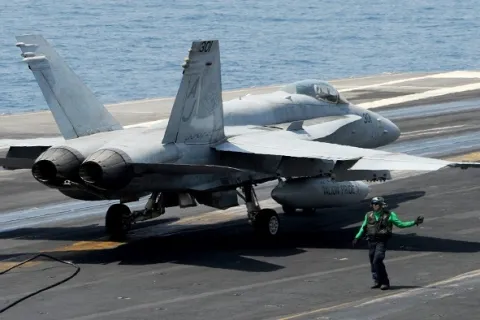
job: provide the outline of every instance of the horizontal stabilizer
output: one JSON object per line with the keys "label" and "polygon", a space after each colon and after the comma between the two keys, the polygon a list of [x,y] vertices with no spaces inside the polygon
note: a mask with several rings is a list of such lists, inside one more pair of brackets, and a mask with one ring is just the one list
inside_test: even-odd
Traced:
{"label": "horizontal stabilizer", "polygon": [[208,165],[186,164],[147,164],[137,163],[133,164],[134,172],[141,175],[146,174],[163,174],[167,175],[170,174],[174,175],[183,174],[217,174],[234,173],[241,172],[241,170],[235,168],[224,166]]}
{"label": "horizontal stabilizer", "polygon": [[35,160],[34,159],[24,158],[0,158],[0,166],[7,170],[26,169],[31,169],[33,165]]}
{"label": "horizontal stabilizer", "polygon": [[413,156],[400,153],[392,153],[384,151],[372,149],[366,149],[335,144],[290,138],[278,139],[276,132],[268,132],[264,133],[257,133],[238,136],[228,139],[228,141],[221,143],[214,147],[217,151],[264,155],[283,156],[297,158],[309,158],[338,161],[351,161],[353,164],[349,170],[385,170],[432,171],[447,167],[459,167],[463,168],[474,167],[480,167],[480,163],[461,163],[423,157]]}
{"label": "horizontal stabilizer", "polygon": [[7,170],[24,169],[31,169],[35,160],[45,151],[51,147],[49,146],[11,146],[8,151],[5,158],[0,158],[0,166]]}
{"label": "horizontal stabilizer", "polygon": [[107,110],[102,103],[98,101],[92,91],[85,85],[41,35],[23,35],[17,37],[17,46],[22,50],[23,61],[27,63],[35,78],[58,126],[59,130],[65,139],[72,139],[97,133],[122,129],[121,125]]}

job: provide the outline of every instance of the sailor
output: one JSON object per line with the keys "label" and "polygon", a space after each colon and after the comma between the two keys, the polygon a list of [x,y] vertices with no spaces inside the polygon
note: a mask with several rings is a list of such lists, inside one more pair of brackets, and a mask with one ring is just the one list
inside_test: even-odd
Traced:
{"label": "sailor", "polygon": [[399,220],[395,212],[388,210],[383,197],[375,197],[371,199],[371,208],[373,209],[366,214],[363,223],[355,237],[352,243],[354,247],[365,232],[368,241],[369,253],[369,258],[371,266],[371,271],[374,282],[373,288],[381,288],[381,290],[386,290],[390,288],[390,281],[383,261],[384,259],[388,241],[392,235],[392,229],[394,225],[400,228],[406,228],[423,223],[424,218],[421,215],[412,221],[404,221]]}

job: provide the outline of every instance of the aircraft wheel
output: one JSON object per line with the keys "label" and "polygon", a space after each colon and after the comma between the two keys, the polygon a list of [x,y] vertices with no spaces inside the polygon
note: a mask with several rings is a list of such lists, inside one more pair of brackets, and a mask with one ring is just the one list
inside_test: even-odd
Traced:
{"label": "aircraft wheel", "polygon": [[272,209],[262,209],[257,215],[253,224],[254,229],[257,234],[261,236],[265,236],[270,238],[274,237],[278,234],[280,226],[280,221],[277,213]]}
{"label": "aircraft wheel", "polygon": [[108,210],[106,214],[105,223],[106,233],[110,235],[111,239],[123,239],[131,228],[132,224],[132,215],[129,207],[123,204],[113,204]]}

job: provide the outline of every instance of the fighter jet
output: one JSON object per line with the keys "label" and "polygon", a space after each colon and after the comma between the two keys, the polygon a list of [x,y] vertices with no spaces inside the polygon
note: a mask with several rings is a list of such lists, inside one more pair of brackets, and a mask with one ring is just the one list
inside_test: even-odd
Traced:
{"label": "fighter jet", "polygon": [[[49,181],[49,174],[53,177],[59,174],[64,177],[72,177],[70,173],[74,171],[83,160],[108,140],[120,138],[124,135],[141,134],[145,128],[162,131],[157,134],[162,137],[168,121],[161,120],[153,122],[122,127],[119,123],[95,97],[91,90],[82,82],[41,35],[26,35],[17,37],[17,45],[22,51],[23,60],[33,73],[52,113],[63,138],[42,138],[43,145],[36,145],[38,139],[28,140],[16,145],[12,145],[5,159],[0,159],[7,169],[33,168],[32,173],[41,183]],[[247,129],[278,130],[299,128],[304,124],[316,124],[317,132],[309,138],[315,140],[371,148],[386,145],[396,140],[400,134],[399,129],[389,120],[371,111],[357,107],[349,102],[332,86],[324,81],[312,79],[291,83],[271,93],[258,95],[248,95],[224,103],[224,123],[230,133]],[[87,195],[72,188],[66,189],[62,186],[59,190],[74,198],[86,200],[96,200],[96,196]],[[51,162],[39,160],[50,157],[55,152]],[[51,149],[40,158],[37,157],[49,148]],[[376,178],[377,174],[373,171],[371,177]]]}
{"label": "fighter jet", "polygon": [[[366,149],[390,143],[398,138],[400,132],[392,122],[371,111],[359,108],[351,104],[326,82],[311,80],[292,83],[269,95],[246,97],[231,101],[228,107],[223,107],[219,40],[193,41],[184,65],[181,82],[167,123],[129,128],[123,128],[62,60],[40,35],[17,36],[17,45],[39,85],[65,141],[64,143],[45,146],[38,157],[30,156],[31,162],[13,153],[26,154],[33,147],[16,147],[2,163],[12,168],[18,160],[17,167],[31,169],[35,179],[47,186],[55,189],[72,198],[84,200],[119,200],[107,210],[105,223],[107,232],[114,237],[122,237],[130,228],[132,223],[153,218],[165,213],[165,208],[173,206],[187,207],[201,204],[222,209],[238,205],[237,188],[241,189],[240,197],[245,200],[249,220],[258,233],[269,236],[277,235],[279,228],[278,214],[273,209],[260,209],[253,186],[258,183],[283,179],[271,195],[281,204],[282,198],[278,190],[288,185],[299,191],[318,184],[330,186],[331,195],[338,196],[338,190],[345,194],[365,197],[366,184],[358,180],[367,180],[387,176],[390,170],[437,170],[443,167],[459,165],[452,162]],[[149,199],[144,210],[132,212],[126,204],[149,195]],[[305,207],[289,198],[285,205],[296,207]],[[339,176],[343,177],[340,182],[331,179]],[[478,165],[460,163],[465,166]]]}

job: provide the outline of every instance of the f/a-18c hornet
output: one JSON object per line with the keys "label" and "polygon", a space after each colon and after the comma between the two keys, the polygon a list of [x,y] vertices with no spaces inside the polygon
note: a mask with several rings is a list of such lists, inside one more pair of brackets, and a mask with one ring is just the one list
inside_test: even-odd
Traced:
{"label": "f/a-18c hornet", "polygon": [[[332,193],[331,197],[341,197],[344,204],[362,200],[368,193],[368,185],[360,180],[390,179],[390,170],[413,170],[432,171],[448,166],[477,167],[478,163],[459,163],[370,149],[391,143],[399,137],[400,131],[392,122],[376,113],[351,104],[329,83],[317,80],[307,80],[291,83],[269,94],[247,96],[223,103],[219,40],[193,41],[183,67],[183,75],[168,121],[151,125],[125,128],[116,120],[72,71],[42,36],[36,35],[17,36],[17,45],[22,51],[22,55],[36,79],[65,141],[47,146],[12,146],[1,164],[8,169],[31,169],[33,177],[41,183],[72,198],[88,201],[103,200],[119,200],[107,210],[105,222],[107,233],[114,237],[122,237],[127,233],[133,223],[157,217],[165,213],[165,208],[175,206],[184,208],[201,204],[220,209],[238,206],[238,195],[246,204],[249,220],[255,231],[266,236],[275,236],[279,229],[279,219],[274,209],[260,209],[253,186],[260,183],[279,180],[279,185],[272,190],[272,198],[286,208],[305,208],[320,207],[328,203],[329,194],[305,198],[304,191],[322,186],[341,190],[343,194]],[[150,195],[145,208],[134,212],[125,204]]]}

